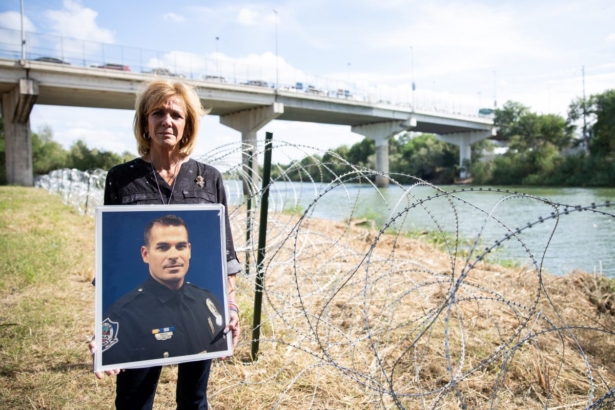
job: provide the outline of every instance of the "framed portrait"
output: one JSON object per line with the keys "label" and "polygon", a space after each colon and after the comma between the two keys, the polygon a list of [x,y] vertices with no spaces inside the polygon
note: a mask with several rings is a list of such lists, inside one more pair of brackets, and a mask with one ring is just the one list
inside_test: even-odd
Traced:
{"label": "framed portrait", "polygon": [[224,330],[230,319],[228,305],[224,206],[219,204],[202,205],[120,206],[101,206],[96,209],[95,337],[96,351],[94,362],[95,371],[146,367],[209,359],[232,355],[231,331],[225,335]]}

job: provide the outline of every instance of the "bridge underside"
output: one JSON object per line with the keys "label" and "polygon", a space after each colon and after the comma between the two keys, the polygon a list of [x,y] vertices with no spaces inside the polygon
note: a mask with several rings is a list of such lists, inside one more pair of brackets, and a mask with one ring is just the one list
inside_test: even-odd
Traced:
{"label": "bridge underside", "polygon": [[[254,112],[268,112],[272,106],[274,114],[265,116],[269,122],[274,119],[350,126],[358,130],[376,130],[387,129],[381,124],[413,124],[408,129],[418,132],[446,135],[479,132],[491,132],[493,125],[490,120],[422,111],[414,111],[408,107],[372,104],[368,102],[319,96],[252,86],[191,81],[195,86],[204,106],[212,109],[211,114],[219,116],[222,123],[240,131],[245,141],[254,139],[256,131],[266,123],[253,124],[244,130],[240,123],[243,119],[252,118]],[[36,103],[44,105],[120,109],[134,110],[135,96],[143,82],[153,78],[148,75],[133,73],[26,61],[23,67],[18,61],[0,59],[0,94],[5,95],[12,93],[20,82],[26,79],[38,87]],[[388,173],[388,161],[384,160],[386,140],[390,135],[377,135],[370,131],[370,137],[380,141],[377,169],[384,173]],[[5,121],[9,118],[3,109]],[[9,125],[6,132],[13,133]],[[8,183],[19,183],[13,180]]]}

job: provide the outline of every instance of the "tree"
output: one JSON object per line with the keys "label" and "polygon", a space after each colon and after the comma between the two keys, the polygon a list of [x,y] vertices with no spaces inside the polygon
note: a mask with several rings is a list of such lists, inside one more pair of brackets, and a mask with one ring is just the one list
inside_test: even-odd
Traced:
{"label": "tree", "polygon": [[49,126],[45,126],[37,133],[32,133],[32,149],[33,173],[39,175],[47,174],[53,170],[58,169],[65,168],[67,164],[67,153],[59,143],[53,140],[53,134],[51,129]]}
{"label": "tree", "polygon": [[513,136],[520,134],[519,125],[521,118],[530,113],[529,108],[517,102],[511,101],[507,101],[501,109],[496,109],[495,112],[494,124],[499,128],[500,132],[506,140],[510,139]]}
{"label": "tree", "polygon": [[572,101],[569,106],[567,121],[568,126],[574,130],[581,128],[581,133],[580,138],[576,139],[574,146],[582,146],[587,154],[590,151],[589,142],[592,136],[591,127],[592,124],[595,120],[595,116],[590,112],[591,100],[591,95],[590,98],[578,98]]}
{"label": "tree", "polygon": [[615,152],[615,90],[610,90],[592,97],[592,111],[596,118],[595,122],[592,127],[592,138],[589,145],[591,153],[596,156],[603,157],[612,156]]}
{"label": "tree", "polygon": [[122,163],[135,157],[126,151],[122,156],[115,153],[96,149],[89,149],[83,140],[77,140],[71,147],[68,156],[67,166],[84,171],[86,170],[99,168],[104,170],[108,170],[115,165]]}
{"label": "tree", "polygon": [[555,147],[558,151],[569,146],[574,128],[561,116],[552,114],[539,114],[531,112],[528,107],[516,102],[508,101],[502,109],[496,109],[494,123],[500,128],[500,132],[508,143],[508,147],[512,150],[521,153],[543,149],[547,149],[552,152],[551,147]]}
{"label": "tree", "polygon": [[516,123],[512,124],[508,130],[509,148],[520,152],[539,150],[545,148],[550,145],[560,150],[569,146],[572,136],[572,129],[568,127],[565,119],[557,115],[551,114],[542,115],[534,113],[528,112],[519,117]]}
{"label": "tree", "polygon": [[408,174],[422,179],[440,183],[448,183],[453,182],[459,154],[459,147],[441,141],[433,134],[422,134],[413,138],[407,133],[401,135],[398,139],[399,147],[395,147],[400,151],[401,158],[390,162],[391,170],[393,172]]}
{"label": "tree", "polygon": [[580,140],[590,155],[600,157],[609,156],[615,153],[615,90],[608,90],[600,94],[591,95],[590,97],[585,99],[581,98],[576,99],[570,104],[568,114],[568,123],[572,126],[578,126],[582,123],[582,134]]}

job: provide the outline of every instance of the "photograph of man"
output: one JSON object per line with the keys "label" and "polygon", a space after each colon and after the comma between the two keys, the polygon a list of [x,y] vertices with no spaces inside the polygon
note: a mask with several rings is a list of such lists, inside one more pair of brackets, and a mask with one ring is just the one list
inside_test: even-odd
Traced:
{"label": "photograph of man", "polygon": [[211,291],[194,286],[185,280],[190,266],[191,250],[186,222],[176,215],[167,215],[155,219],[148,224],[144,232],[144,243],[141,249],[141,258],[149,268],[149,276],[147,280],[114,302],[103,316],[102,363],[106,365],[185,356],[227,350],[226,336],[223,331],[225,327],[224,311],[218,298]]}

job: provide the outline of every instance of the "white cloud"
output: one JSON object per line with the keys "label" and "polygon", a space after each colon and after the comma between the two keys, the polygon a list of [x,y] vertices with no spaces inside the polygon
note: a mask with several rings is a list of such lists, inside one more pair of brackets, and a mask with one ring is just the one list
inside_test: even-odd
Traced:
{"label": "white cloud", "polygon": [[246,25],[255,25],[259,17],[259,13],[257,11],[247,8],[241,8],[238,13],[237,17],[237,21],[239,24]]}
{"label": "white cloud", "polygon": [[[21,30],[21,13],[12,11],[0,13],[0,26],[12,30]],[[24,16],[24,31],[34,32],[36,29],[34,25],[27,16]]]}
{"label": "white cloud", "polygon": [[168,12],[170,13],[166,13],[163,17],[165,21],[170,21],[174,22],[179,23],[183,22],[185,19],[183,16],[175,14],[176,13]]}
{"label": "white cloud", "polygon": [[607,41],[614,42],[615,42],[615,33],[610,34],[607,38]]}
{"label": "white cloud", "polygon": [[[21,14],[13,11],[0,13],[0,26],[9,30],[0,29],[1,42],[4,43],[4,50],[7,55],[12,55],[15,59],[20,58],[21,48]],[[33,23],[24,15],[24,31],[29,32],[35,32],[36,29]],[[26,36],[26,50],[30,47],[36,44],[36,37],[34,38]]]}
{"label": "white cloud", "polygon": [[82,6],[79,2],[70,0],[63,0],[63,10],[48,10],[45,14],[51,21],[51,25],[53,32],[62,36],[78,39],[86,39],[92,41],[106,43],[114,43],[114,35],[110,30],[99,27],[96,20],[98,14],[95,10],[88,8]]}
{"label": "white cloud", "polygon": [[137,154],[136,145],[132,130],[133,111],[129,110],[101,109],[89,108],[35,105],[30,116],[32,129],[37,130],[46,124],[52,128],[54,139],[67,149],[76,141],[82,139],[89,147],[119,153],[127,151]]}

